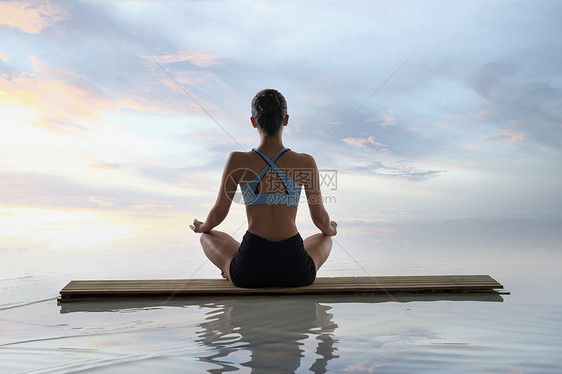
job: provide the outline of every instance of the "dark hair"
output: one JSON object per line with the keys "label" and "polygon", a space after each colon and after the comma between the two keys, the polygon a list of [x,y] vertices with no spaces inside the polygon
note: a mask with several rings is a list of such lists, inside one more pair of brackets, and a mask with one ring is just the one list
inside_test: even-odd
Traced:
{"label": "dark hair", "polygon": [[281,93],[273,89],[266,89],[257,93],[253,99],[251,105],[252,116],[261,130],[268,136],[275,136],[279,131],[287,114],[287,104],[285,99]]}

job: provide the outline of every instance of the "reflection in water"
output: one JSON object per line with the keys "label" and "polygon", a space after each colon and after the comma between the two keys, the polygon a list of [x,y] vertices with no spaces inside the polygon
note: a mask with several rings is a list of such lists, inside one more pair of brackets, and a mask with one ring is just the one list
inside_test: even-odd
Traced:
{"label": "reflection in water", "polygon": [[[364,351],[365,340],[375,344],[396,330],[401,338],[404,330],[395,320],[389,325],[381,339],[373,338],[374,330],[360,327],[352,339],[348,336],[352,317],[366,315],[365,327],[385,320],[384,313],[377,317],[373,304],[393,302],[406,303],[415,302],[419,310],[422,302],[447,301],[502,302],[503,298],[496,293],[481,294],[416,294],[394,295],[357,295],[258,297],[227,297],[175,299],[123,299],[61,303],[61,314],[103,312],[103,318],[89,318],[65,319],[72,331],[68,338],[74,337],[74,331],[82,326],[91,332],[93,320],[100,322],[100,336],[108,336],[118,341],[122,332],[138,334],[138,341],[128,335],[125,341],[136,341],[131,347],[124,344],[124,356],[117,352],[116,364],[122,365],[123,356],[129,362],[131,355],[139,355],[139,347],[143,347],[144,362],[158,358],[161,365],[177,365],[185,359],[188,363],[187,372],[225,373],[247,367],[254,373],[281,373],[304,372],[325,373],[328,369],[341,368],[340,372],[352,365],[372,365],[373,370],[380,363],[372,350]],[[435,372],[433,365],[451,361],[427,360],[428,351],[422,349],[417,357],[415,348],[409,352],[408,360],[404,358],[399,348],[395,353],[396,361],[385,365],[414,365],[408,368],[426,366],[426,372]],[[355,305],[354,313],[337,316],[339,323],[347,324],[346,329],[337,332],[340,340],[334,338],[338,326],[333,321],[332,306],[351,303]],[[475,320],[471,314],[461,313],[453,325],[480,326],[487,321],[494,321],[493,315]],[[436,326],[441,326],[450,316],[443,304],[436,304],[426,321],[437,320]],[[478,351],[464,352],[466,360],[479,361]],[[446,346],[441,355],[451,354],[458,358],[458,350],[452,351],[456,346]],[[86,347],[107,344],[96,340],[98,334],[94,334]],[[193,358],[199,360],[202,366],[193,369]],[[482,306],[472,306],[482,316]],[[135,365],[141,365],[142,360],[135,359]],[[137,366],[129,372],[141,372]],[[409,372],[412,370],[398,370],[394,372]],[[331,360],[340,356],[337,363]]]}
{"label": "reflection in water", "polygon": [[325,373],[328,361],[339,356],[334,355],[336,341],[332,337],[337,325],[330,319],[334,316],[327,312],[332,308],[308,298],[277,299],[273,298],[248,298],[232,300],[222,303],[203,305],[214,309],[208,313],[204,322],[199,325],[202,329],[198,332],[199,342],[212,349],[212,353],[199,358],[203,361],[215,364],[221,367],[208,371],[212,373],[221,373],[238,369],[231,362],[240,362],[227,357],[230,355],[239,354],[241,350],[247,350],[250,356],[249,361],[240,364],[250,368],[252,373],[274,372],[287,373],[295,372],[301,365],[301,360],[307,353],[311,356],[313,352],[305,352],[305,342],[310,336],[315,336],[315,353],[317,357],[309,370],[315,373]]}

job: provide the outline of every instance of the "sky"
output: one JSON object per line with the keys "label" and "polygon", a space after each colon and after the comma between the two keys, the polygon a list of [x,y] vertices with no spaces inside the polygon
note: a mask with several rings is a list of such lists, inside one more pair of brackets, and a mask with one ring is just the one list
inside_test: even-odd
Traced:
{"label": "sky", "polygon": [[[383,245],[388,248],[450,246],[462,241],[476,247],[506,245],[536,248],[560,243],[562,222],[562,100],[562,4],[557,1],[470,1],[204,1],[63,1],[1,1],[0,14],[0,254],[70,250],[86,251],[193,247],[197,239],[186,227],[195,218],[204,219],[216,196],[222,168],[229,153],[258,146],[259,137],[249,122],[251,98],[262,88],[276,88],[287,98],[290,121],[284,133],[284,144],[295,151],[312,154],[325,175],[337,174],[337,185],[323,186],[331,218],[339,222],[341,242],[347,246]],[[240,238],[245,229],[244,207],[234,203],[228,218],[219,228]],[[314,233],[306,207],[301,203],[297,224],[306,233]]]}

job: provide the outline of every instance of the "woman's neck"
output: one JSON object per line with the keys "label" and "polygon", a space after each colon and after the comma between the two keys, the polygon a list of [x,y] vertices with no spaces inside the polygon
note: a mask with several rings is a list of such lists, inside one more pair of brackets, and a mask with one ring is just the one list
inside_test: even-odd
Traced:
{"label": "woman's neck", "polygon": [[284,147],[281,134],[272,137],[263,135],[260,138],[260,145],[257,147],[261,149],[261,150],[265,150],[274,151],[284,148]]}

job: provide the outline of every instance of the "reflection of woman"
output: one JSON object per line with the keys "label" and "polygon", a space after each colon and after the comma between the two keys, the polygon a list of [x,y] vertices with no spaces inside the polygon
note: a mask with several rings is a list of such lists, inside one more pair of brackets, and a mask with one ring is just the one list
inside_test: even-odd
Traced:
{"label": "reflection of woman", "polygon": [[[333,337],[338,325],[332,321],[333,314],[329,312],[331,307],[309,298],[284,298],[280,301],[257,298],[241,298],[205,304],[202,308],[212,308],[204,322],[200,324],[201,330],[197,332],[199,342],[213,349],[203,351],[205,356],[198,357],[199,360],[221,366],[207,372],[220,373],[236,370],[240,366],[250,367],[252,373],[293,373],[306,363],[311,364],[309,370],[315,373],[326,373],[329,361],[337,357],[335,354],[337,341]],[[315,348],[314,354],[310,351]],[[248,356],[248,361],[244,362]]]}
{"label": "reflection of woman", "polygon": [[[232,152],[226,163],[217,200],[204,223],[195,219],[190,227],[197,233],[202,233],[201,244],[206,255],[234,285],[242,287],[269,287],[300,286],[310,284],[314,281],[317,271],[328,257],[332,246],[331,236],[336,235],[337,224],[331,221],[322,201],[317,167],[314,158],[307,154],[294,152],[284,147],[282,140],[282,129],[288,124],[287,105],[285,99],[278,91],[269,89],[258,92],[252,101],[252,112],[251,123],[260,135],[260,146],[249,152]],[[248,221],[248,229],[240,244],[228,234],[212,229],[223,221],[227,215],[238,185],[241,185]],[[303,240],[298,231],[295,221],[302,186],[304,186],[312,221],[322,231]]]}

